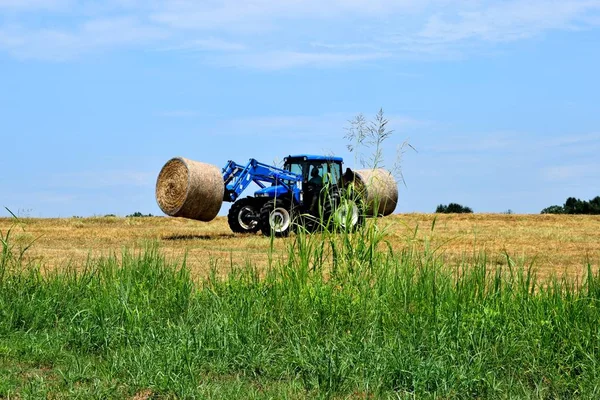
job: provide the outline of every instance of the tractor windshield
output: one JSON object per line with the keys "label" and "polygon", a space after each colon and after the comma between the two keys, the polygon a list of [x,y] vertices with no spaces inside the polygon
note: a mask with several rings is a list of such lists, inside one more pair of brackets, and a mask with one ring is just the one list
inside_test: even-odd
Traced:
{"label": "tractor windshield", "polygon": [[[288,162],[284,165],[284,169],[300,176],[302,176],[302,180],[304,181],[306,180],[306,176],[304,173],[304,164],[306,163],[302,162],[298,161],[299,162]],[[295,184],[295,182],[285,180],[284,183],[291,186]]]}
{"label": "tractor windshield", "polygon": [[308,163],[311,177],[316,177],[321,184],[322,185],[336,185],[339,183],[341,176],[341,165],[337,163],[325,162],[320,162],[316,163]]}

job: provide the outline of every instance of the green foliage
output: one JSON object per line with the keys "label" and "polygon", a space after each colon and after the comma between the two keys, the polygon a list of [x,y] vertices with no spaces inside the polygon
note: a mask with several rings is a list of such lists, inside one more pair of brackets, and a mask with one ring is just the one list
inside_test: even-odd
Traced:
{"label": "green foliage", "polygon": [[[561,278],[538,282],[531,267],[507,257],[504,266],[494,269],[483,254],[464,264],[449,266],[427,243],[418,246],[411,234],[402,250],[396,252],[386,243],[384,230],[372,223],[356,234],[296,234],[282,254],[271,254],[272,266],[261,272],[251,265],[231,267],[224,277],[215,267],[203,280],[194,281],[184,264],[169,263],[155,246],[144,251],[90,260],[84,265],[44,272],[8,251],[2,252],[0,290],[0,398],[125,398],[148,392],[155,398],[573,398],[598,398],[600,372],[598,330],[600,291],[600,276],[589,267],[587,280],[580,284]],[[10,236],[3,234],[3,249],[10,248]]]}
{"label": "green foliage", "polygon": [[440,204],[436,209],[436,213],[473,213],[473,210],[471,208],[455,203],[450,203],[447,205]]}
{"label": "green foliage", "polygon": [[581,200],[577,198],[571,197],[567,198],[567,199],[562,207],[555,205],[546,208],[541,211],[542,214],[579,214],[596,215],[600,214],[600,196],[596,196],[596,197],[588,201]]}
{"label": "green foliage", "polygon": [[144,214],[140,212],[135,212],[132,214],[130,214],[126,216],[127,218],[134,217],[134,218],[141,217],[152,217],[154,216],[150,213],[148,214]]}
{"label": "green foliage", "polygon": [[541,214],[564,214],[565,212],[563,207],[562,206],[554,205],[543,209],[541,212]]}

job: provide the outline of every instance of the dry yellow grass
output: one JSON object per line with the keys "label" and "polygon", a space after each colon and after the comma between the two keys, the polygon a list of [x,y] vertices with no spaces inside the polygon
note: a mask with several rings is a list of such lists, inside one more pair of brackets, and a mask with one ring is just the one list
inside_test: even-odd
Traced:
{"label": "dry yellow grass", "polygon": [[[529,215],[479,214],[448,215],[438,214],[399,214],[380,219],[379,223],[385,230],[387,240],[398,250],[412,242],[433,248],[452,265],[485,251],[492,265],[506,263],[506,254],[515,259],[535,260],[534,265],[540,275],[559,274],[580,275],[588,261],[597,267],[600,263],[600,216]],[[122,248],[142,249],[146,243],[159,242],[163,252],[172,259],[182,259],[186,253],[188,264],[196,274],[203,274],[214,263],[225,271],[232,262],[238,266],[250,261],[261,267],[267,264],[270,240],[260,235],[240,235],[231,233],[224,216],[209,223],[166,217],[138,218],[94,217],[58,219],[23,219],[21,224],[13,229],[13,243],[21,247],[38,238],[27,254],[30,259],[41,261],[49,269],[69,264],[80,265],[87,257],[120,253]],[[3,234],[15,223],[11,218],[0,218],[0,230]],[[275,240],[275,248],[284,248],[288,239]],[[437,216],[435,228],[431,230],[432,222]]]}

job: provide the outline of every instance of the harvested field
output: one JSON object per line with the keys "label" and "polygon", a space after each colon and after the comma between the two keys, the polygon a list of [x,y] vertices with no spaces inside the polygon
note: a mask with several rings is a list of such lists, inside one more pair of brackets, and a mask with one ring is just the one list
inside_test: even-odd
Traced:
{"label": "harvested field", "polygon": [[[451,266],[463,260],[468,260],[485,253],[493,266],[506,264],[506,253],[514,260],[523,259],[527,262],[533,262],[539,276],[546,276],[553,273],[580,276],[588,260],[594,266],[600,265],[600,216],[535,215],[474,214],[399,214],[379,219],[378,225],[386,230],[386,238],[396,251],[410,244],[432,247]],[[195,275],[204,275],[213,264],[225,272],[230,264],[243,265],[249,261],[262,268],[267,264],[270,239],[259,235],[235,235],[230,231],[225,216],[208,223],[178,218],[160,217],[140,218],[92,217],[86,218],[43,219],[22,219],[22,226],[13,230],[13,243],[23,246],[37,239],[27,253],[29,258],[40,262],[48,268],[83,263],[88,256],[107,255],[120,252],[122,248],[143,248],[145,244],[157,241],[165,254],[175,259],[182,259],[187,253],[187,263]],[[0,231],[5,232],[14,224],[14,220],[4,217],[0,222]],[[288,239],[278,239],[273,243],[276,248],[284,248]]]}

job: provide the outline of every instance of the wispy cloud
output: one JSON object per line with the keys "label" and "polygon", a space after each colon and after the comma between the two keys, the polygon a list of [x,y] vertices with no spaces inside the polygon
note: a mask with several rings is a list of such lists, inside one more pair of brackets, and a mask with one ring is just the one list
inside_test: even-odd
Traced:
{"label": "wispy cloud", "polygon": [[119,48],[126,46],[138,46],[159,41],[168,37],[169,33],[159,27],[146,25],[136,17],[116,17],[114,18],[100,18],[87,20],[70,30],[62,29],[48,28],[33,30],[18,26],[0,28],[0,47],[4,47],[7,52],[20,59],[38,59],[54,61],[70,60],[84,54],[98,50]]}
{"label": "wispy cloud", "polygon": [[390,57],[391,55],[387,53],[342,53],[279,51],[261,53],[251,52],[220,57],[212,58],[217,64],[235,67],[249,67],[264,70],[276,70],[300,67],[335,67],[346,64],[353,63],[366,62]]}
{"label": "wispy cloud", "polygon": [[213,37],[209,37],[205,39],[198,39],[185,42],[167,47],[161,50],[170,51],[202,51],[206,50],[224,52],[230,52],[241,51],[247,49],[247,46],[241,43],[229,41]]}
{"label": "wispy cloud", "polygon": [[295,136],[299,133],[303,133],[303,137],[322,138],[326,135],[336,135],[341,131],[346,121],[345,115],[339,114],[330,114],[319,116],[290,116],[286,115],[280,116],[261,116],[222,121],[220,125],[224,131],[234,135],[245,134],[249,133],[263,137],[285,137],[286,135]]}
{"label": "wispy cloud", "polygon": [[56,188],[95,189],[116,186],[131,186],[146,187],[154,185],[155,173],[127,170],[104,170],[102,171],[84,171],[73,173],[57,174],[50,177],[47,182],[49,187]]}
{"label": "wispy cloud", "polygon": [[[343,130],[343,127],[348,125],[350,120],[354,116],[350,113],[328,113],[330,114],[308,116],[302,115],[259,116],[223,121],[223,123],[231,127],[242,128],[263,129],[272,129],[279,132],[282,130],[295,129],[310,129],[316,131],[327,130],[334,134],[330,129],[333,128],[338,131]],[[385,117],[389,121],[388,128],[393,129],[400,129],[404,126],[420,126],[432,124],[431,122],[416,119],[409,116],[393,114],[386,114]],[[365,118],[371,118],[367,114]],[[319,131],[316,135],[322,135]]]}
{"label": "wispy cloud", "polygon": [[[0,19],[0,50],[22,59],[69,60],[91,52],[123,48],[157,49],[206,52],[206,62],[270,70],[309,67],[329,67],[414,56],[441,57],[468,55],[482,46],[491,47],[501,43],[528,39],[552,30],[572,31],[600,27],[600,0],[525,0],[456,2],[449,0],[289,0],[253,0],[241,2],[236,0],[151,2],[136,0],[108,0],[102,3],[78,2],[71,0],[0,0],[0,9],[10,12],[10,18]],[[29,18],[33,13],[38,13],[40,18]]]}
{"label": "wispy cloud", "polygon": [[551,166],[543,169],[542,174],[546,180],[555,182],[560,181],[568,181],[575,180],[580,181],[591,178],[595,181],[598,181],[597,171],[600,170],[600,163],[587,163],[585,164],[574,164]]}
{"label": "wispy cloud", "polygon": [[170,110],[166,111],[158,112],[158,116],[170,118],[187,118],[196,117],[200,115],[201,114],[197,111],[193,110]]}
{"label": "wispy cloud", "polygon": [[[34,193],[33,196],[37,201],[45,203],[70,203],[76,200],[77,196],[73,194],[69,194],[53,192],[40,192],[38,193]],[[28,194],[31,195],[33,194]]]}
{"label": "wispy cloud", "polygon": [[418,36],[426,40],[445,43],[476,39],[494,42],[512,41],[534,36],[545,31],[555,29],[570,29],[583,28],[588,22],[584,17],[600,9],[600,1],[579,0],[570,1],[540,0],[519,1],[513,0],[500,3],[493,3],[487,7],[475,7],[465,9],[455,13],[435,14],[429,17],[425,26]]}
{"label": "wispy cloud", "polygon": [[544,142],[544,145],[548,147],[559,147],[575,145],[579,145],[600,144],[600,133],[589,133],[587,134],[581,134],[567,135],[554,138],[548,140]]}
{"label": "wispy cloud", "polygon": [[449,136],[444,138],[436,144],[425,150],[437,153],[478,153],[500,151],[504,151],[502,152],[517,150],[525,145],[525,140],[521,139],[516,135],[511,133],[489,133],[485,134],[471,134],[469,135],[461,134]]}
{"label": "wispy cloud", "polygon": [[52,10],[63,9],[73,2],[70,0],[0,0],[0,10],[24,11],[47,10]]}
{"label": "wispy cloud", "polygon": [[327,1],[317,0],[287,0],[283,1],[265,0],[254,0],[241,2],[237,0],[223,0],[212,2],[183,1],[169,3],[152,13],[151,18],[155,21],[169,25],[179,29],[196,30],[217,29],[223,31],[263,32],[274,29],[281,29],[287,22],[300,20],[337,21],[349,18],[374,18],[401,12],[414,12],[421,9],[428,4],[444,2],[437,0],[331,0]]}

